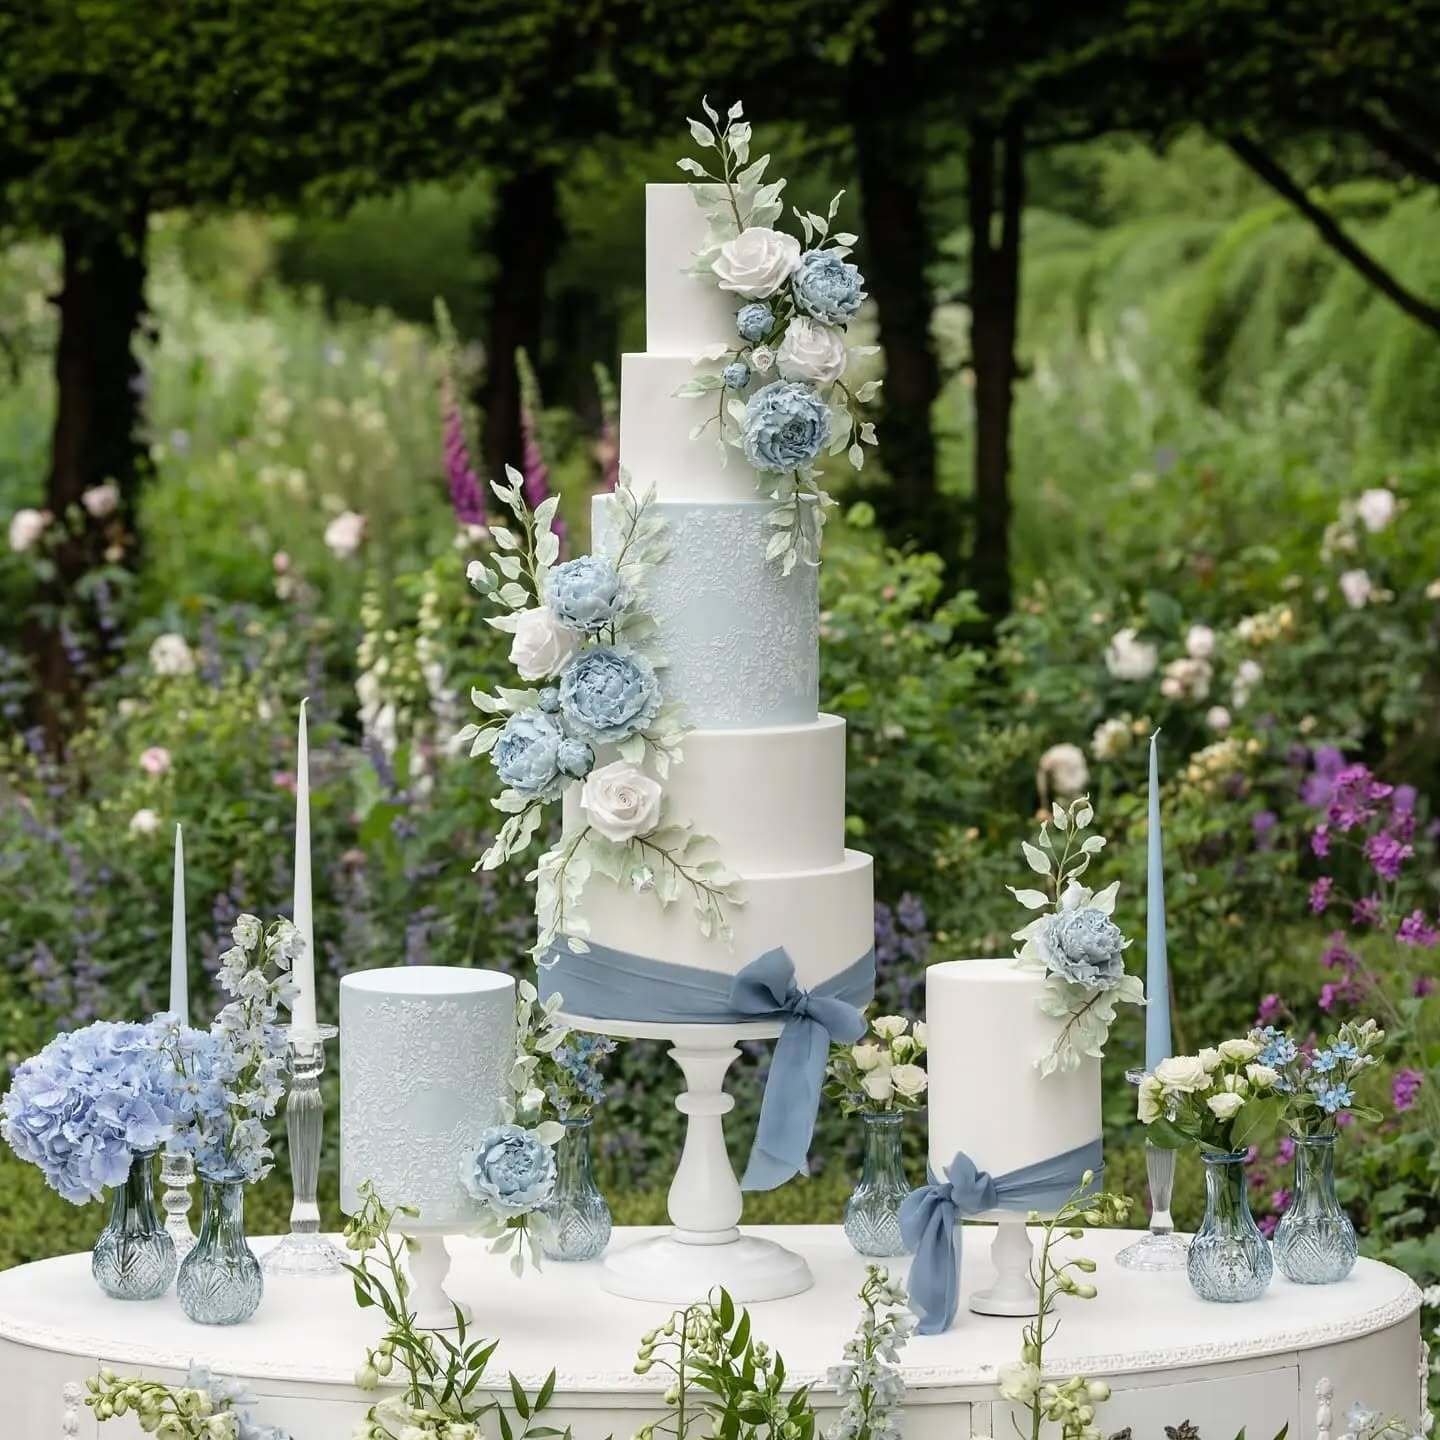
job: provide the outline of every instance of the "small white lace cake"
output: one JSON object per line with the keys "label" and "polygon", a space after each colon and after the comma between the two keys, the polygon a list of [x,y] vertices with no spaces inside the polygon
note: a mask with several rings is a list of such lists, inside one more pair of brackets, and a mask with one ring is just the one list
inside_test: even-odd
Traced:
{"label": "small white lace cake", "polygon": [[1044,976],[1016,969],[1011,959],[972,959],[931,964],[926,973],[929,1164],[940,1175],[961,1150],[981,1169],[997,1177],[1097,1141],[1101,1135],[1100,1062],[1087,1058],[1077,1070],[1041,1076],[1034,1062],[1052,1049],[1062,1021],[1043,1014],[1039,1005]]}

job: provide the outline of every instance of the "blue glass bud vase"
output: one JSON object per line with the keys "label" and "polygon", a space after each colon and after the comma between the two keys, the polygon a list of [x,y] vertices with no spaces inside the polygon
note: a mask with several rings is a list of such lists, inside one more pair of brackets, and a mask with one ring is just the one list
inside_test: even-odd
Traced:
{"label": "blue glass bud vase", "polygon": [[590,1139],[592,1121],[589,1116],[573,1116],[562,1120],[566,1131],[556,1145],[556,1183],[553,1195],[543,1210],[551,1225],[542,1242],[543,1255],[553,1261],[586,1261],[600,1256],[609,1241],[613,1224],[610,1209],[593,1176]]}
{"label": "blue glass bud vase", "polygon": [[861,1180],[845,1204],[844,1228],[851,1245],[859,1254],[872,1257],[894,1257],[907,1253],[900,1231],[899,1208],[910,1188],[904,1172],[901,1147],[903,1114],[898,1111],[861,1114],[864,1127],[864,1153]]}
{"label": "blue glass bud vase", "polygon": [[1273,1245],[1275,1262],[1287,1279],[1300,1284],[1325,1284],[1339,1282],[1349,1274],[1355,1263],[1358,1247],[1354,1227],[1337,1200],[1334,1184],[1334,1162],[1335,1136],[1331,1134],[1295,1138],[1295,1171],[1292,1202],[1276,1228]]}
{"label": "blue glass bud vase", "polygon": [[1206,1185],[1206,1207],[1203,1220],[1190,1245],[1187,1257],[1187,1273],[1193,1289],[1204,1300],[1227,1303],[1256,1300],[1271,1283],[1274,1265],[1269,1246],[1254,1220],[1249,1207],[1245,1152],[1229,1154],[1203,1154]]}
{"label": "blue glass bud vase", "polygon": [[249,1318],[258,1307],[264,1288],[260,1262],[249,1247],[244,1230],[244,1183],[230,1175],[216,1176],[202,1171],[202,1215],[198,1240],[180,1266],[177,1289],[183,1312],[195,1323],[217,1325],[237,1324]]}
{"label": "blue glass bud vase", "polygon": [[95,1280],[105,1294],[120,1300],[152,1300],[164,1294],[175,1276],[177,1261],[174,1243],[158,1217],[153,1188],[153,1160],[155,1149],[134,1151],[126,1179],[113,1193],[109,1218],[92,1251],[91,1268]]}

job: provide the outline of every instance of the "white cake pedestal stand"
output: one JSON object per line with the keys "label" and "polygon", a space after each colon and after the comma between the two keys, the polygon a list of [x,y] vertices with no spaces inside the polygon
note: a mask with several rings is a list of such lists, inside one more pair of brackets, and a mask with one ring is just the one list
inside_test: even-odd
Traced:
{"label": "white cake pedestal stand", "polygon": [[998,1211],[992,1213],[997,1222],[990,1256],[995,1269],[995,1280],[989,1289],[972,1293],[968,1307],[975,1313],[998,1316],[1029,1317],[1038,1314],[1039,1294],[1032,1277],[1034,1251],[1027,1227],[1027,1215],[1017,1211]]}
{"label": "white cake pedestal stand", "polygon": [[776,1038],[783,1027],[774,1021],[733,1024],[668,1024],[601,1020],[561,1013],[557,1019],[573,1028],[620,1038],[668,1040],[671,1057],[683,1072],[685,1087],[674,1103],[688,1119],[684,1148],[668,1193],[669,1232],[607,1254],[602,1267],[601,1287],[610,1293],[634,1299],[686,1304],[720,1285],[738,1302],[751,1303],[781,1298],[807,1291],[814,1282],[804,1258],[774,1241],[744,1234],[738,1228],[744,1202],[725,1145],[723,1119],[735,1103],[724,1091],[724,1076],[739,1054],[738,1041]]}
{"label": "white cake pedestal stand", "polygon": [[455,1308],[457,1304],[467,1326],[473,1318],[472,1306],[463,1301],[454,1301],[444,1288],[452,1263],[443,1231],[430,1231],[405,1228],[403,1232],[411,1243],[407,1247],[407,1263],[414,1291],[407,1297],[407,1303],[415,1312],[417,1325],[426,1329],[445,1330],[456,1328]]}

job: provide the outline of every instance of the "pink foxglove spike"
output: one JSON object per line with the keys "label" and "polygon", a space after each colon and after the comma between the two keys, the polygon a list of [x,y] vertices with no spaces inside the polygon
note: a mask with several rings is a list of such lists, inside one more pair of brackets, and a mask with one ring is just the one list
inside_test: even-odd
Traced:
{"label": "pink foxglove spike", "polygon": [[[522,442],[521,468],[525,501],[533,512],[551,495],[549,473],[541,445],[538,422],[541,409],[541,398],[535,372],[523,347],[516,350],[516,364],[520,382],[520,419]],[[566,528],[558,512],[552,523],[552,529],[560,541],[562,554],[565,550]]]}
{"label": "pink foxglove spike", "polygon": [[475,471],[467,443],[464,416],[453,377],[446,373],[441,382],[444,459],[451,501],[457,523],[463,526],[485,526],[487,522],[484,490]]}

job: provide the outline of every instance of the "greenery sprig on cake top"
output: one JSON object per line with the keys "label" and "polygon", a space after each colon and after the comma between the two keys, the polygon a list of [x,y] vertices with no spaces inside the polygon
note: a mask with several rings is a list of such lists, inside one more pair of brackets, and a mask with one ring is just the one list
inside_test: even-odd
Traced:
{"label": "greenery sprig on cake top", "polygon": [[1043,1075],[1077,1069],[1085,1058],[1101,1058],[1118,1003],[1144,1003],[1142,980],[1125,971],[1124,951],[1131,944],[1112,919],[1119,882],[1095,892],[1080,881],[1106,842],[1100,834],[1085,835],[1095,816],[1087,796],[1080,796],[1068,806],[1056,802],[1035,843],[1021,842],[1024,858],[1045,888],[1006,887],[1027,910],[1046,911],[1011,936],[1022,944],[1016,955],[1017,966],[1046,976],[1040,1002],[1042,1012],[1064,1022],[1052,1048],[1035,1062]]}
{"label": "greenery sprig on cake top", "polygon": [[877,443],[874,423],[866,418],[865,405],[879,392],[879,379],[852,386],[845,376],[852,356],[874,355],[879,347],[851,347],[846,330],[866,298],[863,276],[848,259],[857,236],[832,229],[843,191],[834,195],[824,216],[792,209],[804,242],[773,225],[783,214],[784,179],[766,180],[770,156],[750,160],[751,127],[737,101],[724,118],[703,98],[704,120],[690,119],[691,135],[708,160],[686,157],[676,163],[696,181],[690,186],[709,223],[694,273],[736,298],[736,340],[697,356],[699,362],[721,362],[682,385],[676,395],[710,400],[714,411],[691,432],[698,439],[712,429],[723,458],[735,447],[758,473],[761,489],[776,501],[767,553],[787,574],[799,563],[818,564],[826,510],[834,503],[819,484],[816,466],[822,456],[844,453],[856,470],[864,466],[865,446]]}
{"label": "greenery sprig on cake top", "polygon": [[475,868],[492,870],[528,848],[540,829],[545,811],[572,781],[583,782],[576,816],[528,877],[536,881],[537,961],[543,963],[561,937],[573,951],[585,951],[586,922],[575,908],[592,873],[640,893],[650,892],[664,908],[688,896],[702,934],[729,940],[728,905],[739,903],[738,881],[717,856],[713,841],[666,813],[664,781],[683,756],[684,724],[661,690],[664,659],[653,651],[655,624],[641,602],[645,572],[664,556],[663,526],[651,511],[651,494],[637,495],[624,478],[613,495],[620,523],[613,556],[592,554],[559,563],[559,541],[553,529],[556,496],[530,510],[519,472],[507,466],[507,484],[491,487],[515,516],[519,532],[493,526],[490,562],[471,561],[466,578],[500,610],[486,622],[513,637],[510,656],[526,688],[474,689],[470,699],[486,720],[465,726],[457,738],[476,756],[488,754],[505,787],[493,804],[508,816]]}

